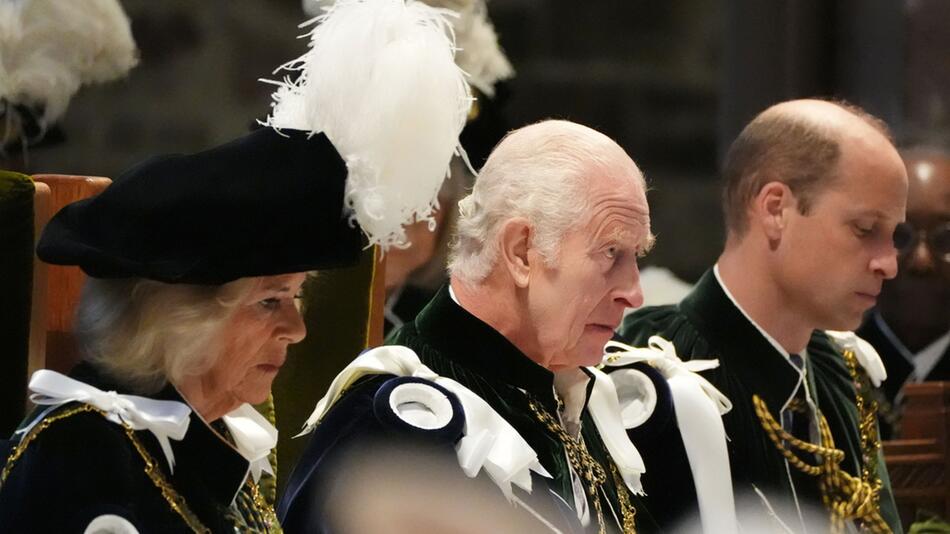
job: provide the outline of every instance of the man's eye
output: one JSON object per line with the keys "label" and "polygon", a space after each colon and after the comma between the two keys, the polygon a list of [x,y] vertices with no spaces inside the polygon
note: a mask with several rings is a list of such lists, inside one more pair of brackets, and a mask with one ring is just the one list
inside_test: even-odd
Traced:
{"label": "man's eye", "polygon": [[618,255],[618,251],[617,247],[608,247],[604,252],[605,256],[610,259],[615,259]]}
{"label": "man's eye", "polygon": [[859,237],[866,237],[872,234],[874,230],[874,226],[867,226],[859,224],[854,224],[853,226],[855,234]]}
{"label": "man's eye", "polygon": [[259,301],[259,305],[268,310],[276,310],[280,304],[280,299],[273,297]]}

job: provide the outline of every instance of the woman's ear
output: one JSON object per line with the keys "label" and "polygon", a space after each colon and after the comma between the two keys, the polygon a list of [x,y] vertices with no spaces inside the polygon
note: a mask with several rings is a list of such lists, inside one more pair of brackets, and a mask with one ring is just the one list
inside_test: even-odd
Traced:
{"label": "woman's ear", "polygon": [[528,253],[533,235],[533,227],[526,218],[516,217],[505,222],[498,237],[499,243],[499,260],[517,287],[522,288],[527,287],[530,276],[530,265]]}

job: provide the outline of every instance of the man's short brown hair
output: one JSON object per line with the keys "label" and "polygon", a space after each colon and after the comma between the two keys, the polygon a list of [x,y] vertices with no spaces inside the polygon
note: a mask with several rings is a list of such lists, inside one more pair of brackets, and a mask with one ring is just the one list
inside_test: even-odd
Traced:
{"label": "man's short brown hair", "polygon": [[[836,177],[836,167],[841,151],[838,133],[835,129],[806,117],[787,112],[778,112],[770,109],[761,113],[746,126],[731,146],[726,158],[723,173],[724,187],[722,199],[727,232],[741,237],[748,228],[746,211],[749,204],[765,184],[776,181],[786,184],[795,196],[801,213],[807,214],[817,194],[830,185]],[[885,123],[857,106],[844,102],[838,101],[832,103],[854,115],[892,141],[891,135]]]}

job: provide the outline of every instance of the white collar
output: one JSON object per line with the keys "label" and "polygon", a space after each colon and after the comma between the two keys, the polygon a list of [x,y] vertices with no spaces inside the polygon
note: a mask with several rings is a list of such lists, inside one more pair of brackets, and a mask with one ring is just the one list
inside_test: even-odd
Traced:
{"label": "white collar", "polygon": [[231,434],[236,449],[242,456],[250,462],[250,470],[255,482],[259,481],[262,471],[275,477],[269,458],[271,450],[276,446],[278,438],[278,430],[262,415],[252,406],[246,403],[222,417],[223,421]]}
{"label": "white collar", "polygon": [[911,352],[887,324],[880,312],[876,311],[871,316],[881,332],[901,355],[907,361],[914,366],[914,370],[908,377],[907,382],[922,382],[938,363],[941,357],[950,345],[950,331],[939,337],[916,353]]}
{"label": "white collar", "polygon": [[718,283],[727,297],[739,311],[773,347],[777,351],[780,353],[786,362],[798,375],[798,382],[791,391],[786,401],[780,409],[780,412],[784,412],[794,398],[799,388],[804,387],[807,402],[814,407],[805,377],[806,368],[804,364],[807,356],[807,349],[798,354],[802,359],[803,364],[800,368],[792,362],[789,352],[780,344],[745,311],[732,294],[727,287],[721,277],[717,263],[713,268],[714,275]]}
{"label": "white collar", "polygon": [[[230,432],[233,443],[223,438],[197,410],[193,410],[194,415],[226,444],[237,452],[249,462],[249,470],[255,482],[259,481],[262,472],[266,472],[272,476],[276,476],[270,463],[269,454],[276,445],[278,438],[278,430],[250,404],[245,403],[220,418]],[[188,403],[187,398],[178,390],[179,395]]]}
{"label": "white collar", "polygon": [[[727,297],[740,312],[760,333],[790,364],[797,369],[790,361],[790,353],[782,346],[764,329],[755,321],[751,317],[738,302],[723,281],[719,271],[718,264],[713,267],[714,276]],[[805,357],[804,351],[798,355]]]}

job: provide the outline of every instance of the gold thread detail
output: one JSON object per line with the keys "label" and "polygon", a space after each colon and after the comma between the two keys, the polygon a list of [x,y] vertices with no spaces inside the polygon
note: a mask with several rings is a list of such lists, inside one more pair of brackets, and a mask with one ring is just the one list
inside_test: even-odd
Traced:
{"label": "gold thread detail", "polygon": [[[538,401],[529,397],[529,407],[539,421],[545,425],[547,429],[553,433],[563,445],[570,464],[586,483],[585,489],[596,512],[600,534],[606,534],[606,528],[602,506],[599,495],[603,485],[607,480],[605,470],[590,454],[582,437],[577,439],[570,435],[563,427]],[[625,483],[620,478],[615,467],[611,462],[611,467],[623,518],[623,530],[625,534],[635,534],[635,510],[630,502]]]}
{"label": "gold thread detail", "polygon": [[277,516],[273,508],[264,498],[257,486],[249,476],[246,483],[250,492],[252,500],[256,508],[255,512],[260,515],[260,519],[268,533],[281,534],[282,532]]}
{"label": "gold thread detail", "polygon": [[[184,498],[173,489],[156,466],[155,462],[135,435],[135,431],[128,424],[122,423],[123,429],[144,462],[146,473],[173,510],[181,517],[192,531],[200,533],[211,533],[210,529],[204,526],[196,516],[188,508]],[[107,417],[107,413],[97,408],[87,404],[81,404],[45,418],[34,426],[13,450],[0,476],[0,488],[12,470],[14,463],[22,456],[29,444],[33,442],[40,433],[56,422],[81,413],[92,412]]]}
{"label": "gold thread detail", "polygon": [[[824,505],[830,511],[832,532],[837,533],[843,532],[846,520],[854,520],[864,530],[875,534],[893,532],[880,514],[880,494],[882,483],[877,473],[877,461],[880,442],[876,426],[877,403],[869,398],[870,387],[866,376],[859,375],[854,351],[844,350],[842,354],[854,384],[862,460],[861,477],[856,477],[843,470],[839,465],[845,456],[844,451],[836,448],[828,423],[823,414],[818,414],[820,445],[801,440],[786,432],[770,413],[764,400],[756,394],[752,399],[756,413],[764,430],[779,452],[799,471],[819,478],[819,487]],[[800,458],[792,449],[814,454],[819,463],[812,466]],[[807,411],[807,407],[799,400],[791,404],[790,409],[797,412]]]}

